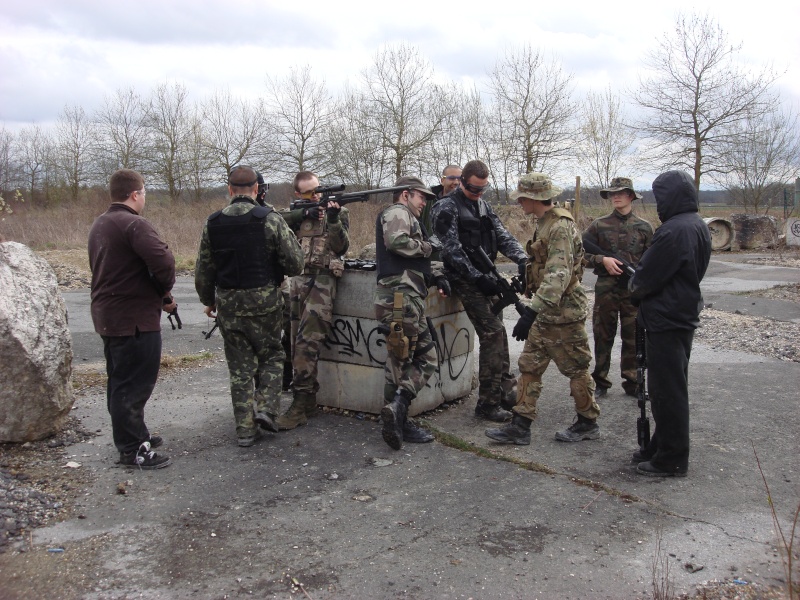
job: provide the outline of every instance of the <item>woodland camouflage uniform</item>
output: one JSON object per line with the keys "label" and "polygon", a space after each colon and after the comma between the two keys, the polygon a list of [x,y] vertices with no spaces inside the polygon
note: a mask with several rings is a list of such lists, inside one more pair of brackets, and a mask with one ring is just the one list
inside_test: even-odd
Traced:
{"label": "woodland camouflage uniform", "polygon": [[[399,275],[388,276],[378,281],[375,292],[376,319],[387,325],[391,322],[395,292],[403,292],[403,331],[407,337],[417,336],[416,353],[406,361],[401,361],[390,352],[387,357],[385,372],[384,401],[390,402],[399,387],[406,390],[415,398],[436,370],[437,362],[436,349],[424,314],[425,300],[428,294],[428,286],[422,273],[406,269]],[[381,234],[387,242],[386,251],[409,257],[425,257],[431,255],[431,244],[423,236],[420,224],[407,207],[401,204],[393,204],[379,215],[379,222],[382,226]],[[441,275],[441,270],[434,269],[435,276]]]}
{"label": "woodland camouflage uniform", "polygon": [[[284,355],[281,343],[281,328],[283,300],[277,282],[250,289],[223,289],[217,285],[217,265],[206,222],[202,236],[195,269],[195,286],[201,302],[206,306],[216,305],[217,320],[222,337],[230,376],[230,385],[237,436],[240,440],[255,437],[254,410],[272,417],[278,413]],[[290,276],[302,272],[302,252],[295,236],[278,213],[271,211],[264,220],[264,231],[268,255],[278,271]],[[221,211],[223,215],[233,217],[246,214],[256,208],[255,202],[247,195],[233,197],[231,203]],[[254,389],[254,380],[257,376],[258,389]]]}
{"label": "woodland camouflage uniform", "polygon": [[420,198],[424,198],[426,202],[436,198],[433,192],[416,177],[405,176],[398,179],[394,186],[409,186],[409,190],[394,194],[394,205],[383,210],[376,219],[376,253],[377,281],[374,297],[376,319],[389,331],[400,324],[399,337],[397,331],[386,334],[387,358],[385,364],[384,407],[381,412],[383,438],[392,449],[399,450],[403,442],[424,443],[433,441],[434,436],[408,419],[407,415],[410,405],[436,370],[438,361],[433,332],[424,313],[429,287],[436,285],[444,295],[449,295],[450,287],[441,270],[441,263],[432,263],[430,257],[436,248],[429,239],[427,233],[413,212],[420,208]]}
{"label": "woodland camouflage uniform", "polygon": [[[331,327],[338,278],[342,275],[344,264],[341,258],[349,249],[349,211],[343,207],[335,220],[326,215],[322,221],[303,218],[303,208],[281,213],[300,241],[303,252],[304,267],[301,274],[292,278],[290,283],[293,375],[292,384],[294,401],[288,412],[277,420],[281,429],[291,429],[306,422],[306,417],[316,415],[316,394],[319,390],[318,373],[318,362],[322,347]],[[298,413],[298,401],[303,406],[303,414]]]}
{"label": "woodland camouflage uniform", "polygon": [[[595,367],[592,376],[598,389],[606,390],[613,385],[608,378],[613,346],[619,320],[622,344],[621,355],[621,375],[623,380],[622,387],[628,395],[636,396],[635,322],[637,310],[631,302],[628,286],[629,276],[624,273],[618,276],[611,276],[602,263],[603,256],[586,253],[584,259],[585,265],[593,270],[597,277],[595,288],[595,300],[592,319],[594,342]],[[615,209],[612,213],[599,218],[592,222],[584,233],[585,238],[595,243],[602,249],[636,266],[644,252],[650,245],[653,235],[653,228],[649,223],[630,212],[624,216]],[[614,178],[609,187],[614,190],[629,189],[640,198],[632,188],[632,180],[625,178]]]}

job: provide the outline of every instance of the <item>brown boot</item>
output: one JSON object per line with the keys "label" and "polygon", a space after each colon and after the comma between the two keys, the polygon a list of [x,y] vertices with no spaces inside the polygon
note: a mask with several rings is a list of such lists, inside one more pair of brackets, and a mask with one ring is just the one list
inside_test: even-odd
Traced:
{"label": "brown boot", "polygon": [[307,423],[306,407],[309,402],[308,397],[316,404],[314,396],[300,392],[295,392],[292,403],[287,411],[276,419],[275,422],[280,430],[290,430]]}
{"label": "brown boot", "polygon": [[316,394],[302,394],[305,396],[304,407],[306,417],[310,419],[318,415],[318,411],[316,399]]}

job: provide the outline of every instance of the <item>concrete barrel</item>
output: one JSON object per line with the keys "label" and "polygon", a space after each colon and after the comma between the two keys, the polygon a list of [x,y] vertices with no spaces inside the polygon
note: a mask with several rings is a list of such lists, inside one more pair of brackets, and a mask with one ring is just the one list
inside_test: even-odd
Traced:
{"label": "concrete barrel", "polygon": [[[376,271],[346,269],[339,282],[333,313],[332,329],[324,345],[318,366],[320,387],[316,400],[319,404],[351,410],[378,414],[383,406],[384,366],[387,354],[384,336],[377,331],[379,322],[375,319],[373,297],[376,284]],[[439,364],[436,371],[410,407],[410,414],[415,415],[435,408],[442,403],[466,396],[471,393],[474,358],[474,330],[459,301],[448,298],[442,300],[434,288],[426,298],[426,315],[431,318],[438,336],[436,345]]]}
{"label": "concrete barrel", "polygon": [[731,250],[735,236],[735,231],[730,221],[720,218],[715,217],[703,219],[707,225],[711,234],[712,250],[717,251]]}

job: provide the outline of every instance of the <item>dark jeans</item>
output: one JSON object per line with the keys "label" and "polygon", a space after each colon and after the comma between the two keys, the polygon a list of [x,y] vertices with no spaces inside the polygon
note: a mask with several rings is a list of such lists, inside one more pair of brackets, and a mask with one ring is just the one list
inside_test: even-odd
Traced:
{"label": "dark jeans", "polygon": [[691,352],[694,330],[670,330],[662,332],[647,331],[647,363],[648,391],[651,402],[651,408],[656,426],[648,450],[648,454],[654,453],[650,463],[662,470],[685,472],[688,466],[689,450],[689,421],[688,366]]}
{"label": "dark jeans", "polygon": [[137,449],[142,442],[148,440],[150,435],[144,420],[144,408],[155,386],[159,372],[162,340],[160,331],[143,333],[137,331],[137,335],[117,337],[102,336],[107,368],[107,406],[111,419],[114,444],[120,452],[128,453]]}

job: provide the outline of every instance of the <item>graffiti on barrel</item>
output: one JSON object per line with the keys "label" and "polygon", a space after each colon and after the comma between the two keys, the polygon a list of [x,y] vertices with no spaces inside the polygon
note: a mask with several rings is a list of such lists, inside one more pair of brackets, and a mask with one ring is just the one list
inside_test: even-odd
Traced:
{"label": "graffiti on barrel", "polygon": [[[324,343],[326,348],[335,353],[337,359],[377,367],[384,365],[386,358],[385,338],[378,330],[378,323],[373,320],[364,320],[353,317],[338,317],[332,323],[330,331]],[[456,355],[457,347],[469,348],[469,330],[463,327],[456,327],[453,322],[443,321],[438,325],[436,345],[438,361],[437,374],[440,380],[445,376],[454,381],[461,376],[468,363],[469,355],[466,351]],[[446,366],[446,374],[441,372],[442,365]]]}

